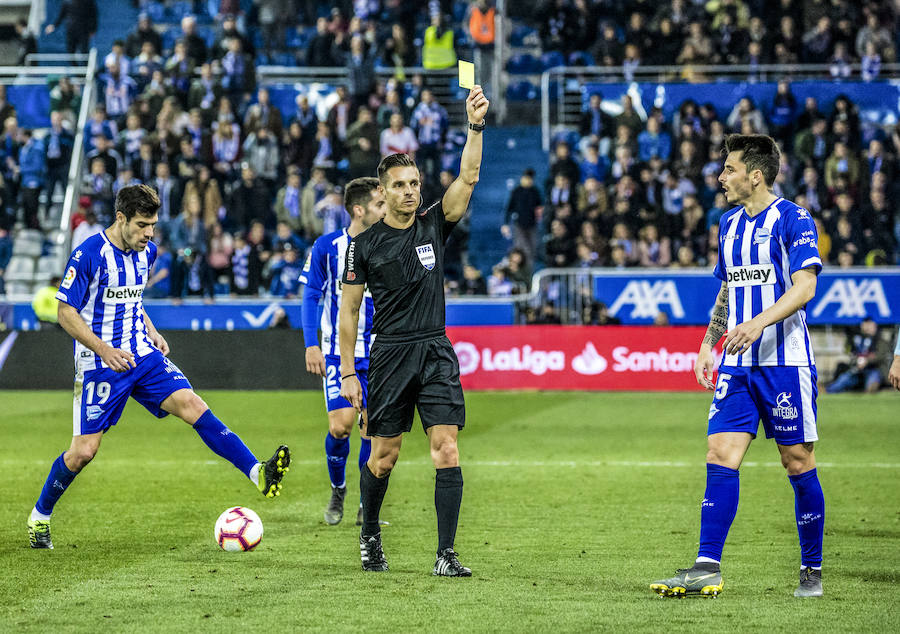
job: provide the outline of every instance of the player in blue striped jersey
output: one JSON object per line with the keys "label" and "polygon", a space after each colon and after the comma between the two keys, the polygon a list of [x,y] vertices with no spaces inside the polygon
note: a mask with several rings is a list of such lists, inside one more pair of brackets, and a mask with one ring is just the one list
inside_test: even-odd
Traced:
{"label": "player in blue striped jersey", "polygon": [[[355,179],[346,186],[343,203],[352,220],[348,228],[321,236],[314,242],[299,280],[304,284],[302,308],[303,335],[306,348],[306,367],[309,372],[322,376],[329,427],[325,442],[327,464],[333,492],[324,513],[326,524],[335,525],[341,522],[346,491],[345,470],[350,448],[349,436],[357,416],[355,408],[341,395],[340,352],[338,337],[338,315],[342,291],[341,287],[347,247],[351,239],[382,219],[385,213],[384,198],[378,179],[368,177]],[[370,349],[374,336],[372,332],[374,309],[371,294],[365,291],[365,309],[360,311],[355,349],[355,371],[363,387],[363,408],[365,404]],[[361,426],[361,445],[358,462],[360,470],[369,458],[371,443],[364,430],[366,412],[364,408],[360,415]],[[317,329],[322,331],[322,342],[319,346]],[[320,300],[322,304],[321,318],[317,320]],[[361,524],[361,506],[356,523]]]}
{"label": "player in blue striped jersey", "polygon": [[[731,135],[725,141],[726,158],[720,178],[728,202],[739,205],[722,215],[719,227],[719,254],[714,274],[723,281],[695,367],[697,382],[715,394],[708,415],[707,487],[701,507],[700,549],[694,567],[677,571],[676,576],[653,583],[650,587],[661,595],[718,594],[723,586],[719,564],[724,543],[738,506],[739,466],[762,421],[767,438],[774,438],[795,494],[795,511],[801,549],[800,583],[794,594],[799,597],[821,596],[822,545],[824,526],[824,500],[816,469],[814,442],[818,439],[816,416],[816,370],[804,306],[815,296],[817,276],[822,267],[814,222],[807,211],[771,192],[779,168],[780,153],[773,139],[762,135]],[[715,386],[711,379],[714,361],[713,349],[725,332],[723,356]]]}
{"label": "player in blue striped jersey", "polygon": [[257,460],[240,438],[221,422],[195,392],[181,370],[166,357],[169,351],[168,343],[154,327],[143,306],[142,297],[148,274],[156,258],[157,248],[151,241],[160,203],[156,191],[144,185],[126,186],[117,193],[115,222],[104,231],[82,242],[72,254],[57,294],[59,324],[74,338],[75,380],[73,415],[73,438],[69,449],[56,458],[27,523],[32,548],[51,548],[50,519],[53,508],[75,477],[96,455],[104,433],[117,423],[130,395],[159,419],[171,413],[189,423],[213,452],[226,459],[243,472],[266,497],[277,496],[290,461],[289,450],[283,444],[266,463]]}

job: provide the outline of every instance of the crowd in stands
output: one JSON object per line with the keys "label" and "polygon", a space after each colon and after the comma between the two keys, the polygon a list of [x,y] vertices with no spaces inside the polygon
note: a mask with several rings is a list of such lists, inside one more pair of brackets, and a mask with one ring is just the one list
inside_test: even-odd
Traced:
{"label": "crowd in stands", "polygon": [[[469,33],[455,1],[407,2],[397,0],[168,2],[168,11],[184,4],[178,26],[161,33],[153,17],[164,4],[141,0],[142,12],[135,28],[104,52],[98,103],[84,132],[86,157],[79,209],[73,218],[74,244],[111,223],[115,193],[124,185],[145,182],[158,190],[162,203],[157,241],[162,246],[147,296],[212,298],[216,293],[294,295],[306,251],[318,235],[349,224],[340,189],[351,178],[371,174],[383,154],[401,151],[412,153],[422,169],[424,199],[435,200],[454,177],[461,140],[424,77],[396,75],[380,82],[373,69],[443,62]],[[845,96],[832,103],[799,102],[785,80],[771,104],[743,99],[723,118],[707,104],[685,101],[672,118],[653,108],[646,117],[625,95],[618,116],[607,115],[601,93],[591,94],[576,136],[559,138],[551,153],[548,178],[542,182],[528,169],[510,194],[502,233],[511,243],[510,253],[486,277],[468,261],[466,223],[457,227],[448,250],[448,293],[506,295],[527,291],[533,270],[540,267],[710,266],[715,258],[717,221],[727,206],[717,182],[724,136],[732,132],[772,133],[785,153],[775,192],[809,209],[818,222],[823,259],[841,266],[898,261],[898,227],[894,204],[900,132],[861,126],[856,106]],[[895,60],[895,16],[888,2],[697,0],[548,0],[521,18],[534,21],[543,49],[606,65],[798,62],[836,64],[864,63],[876,77],[879,64]],[[24,226],[48,229],[38,201],[65,183],[81,93],[63,77],[51,89],[51,127],[41,139],[20,127],[0,85],[0,196],[7,212],[20,210]],[[347,67],[348,77],[324,112],[300,92],[293,112],[286,115],[273,105],[268,89],[256,85],[255,66],[286,56],[301,65]],[[451,43],[425,59],[413,37],[425,28],[425,41]],[[16,218],[8,213],[0,217],[0,243]]]}
{"label": "crowd in stands", "polygon": [[[147,288],[148,297],[199,296],[210,300],[217,294],[295,296],[306,251],[318,236],[350,224],[343,206],[342,187],[349,179],[372,174],[383,155],[404,151],[415,157],[422,170],[424,199],[437,199],[455,176],[465,134],[450,130],[447,112],[420,75],[376,81],[373,65],[418,65],[410,34],[417,25],[449,23],[452,3],[348,2],[253,2],[251,12],[240,12],[241,3],[222,1],[215,16],[185,14],[169,51],[149,12],[142,12],[132,33],[124,33],[102,57],[104,67],[97,80],[98,102],[84,131],[84,173],[78,209],[73,217],[73,246],[112,222],[115,196],[121,187],[142,182],[157,189],[161,202],[155,239],[161,252]],[[0,161],[5,183],[4,200],[20,201],[0,223],[9,230],[19,207],[25,227],[48,229],[49,218],[39,218],[39,195],[64,184],[73,146],[80,93],[64,78],[52,89],[51,126],[41,140],[19,127],[13,110],[5,110],[0,92],[0,121],[4,122]],[[256,67],[262,57],[287,49],[285,27],[315,24],[316,34],[303,46],[292,49],[298,60],[315,66],[347,66],[348,83],[337,87],[325,111],[305,94],[297,94],[295,111],[286,116],[271,102],[268,88],[256,86]],[[463,222],[451,243],[451,277],[461,278],[467,230]],[[202,12],[210,3],[182,3]],[[202,37],[198,27],[208,22]]]}
{"label": "crowd in stands", "polygon": [[[777,138],[783,157],[774,192],[808,209],[816,220],[823,260],[836,266],[900,264],[900,217],[896,210],[900,134],[894,126],[861,125],[857,106],[845,95],[824,104],[811,97],[800,103],[787,80],[780,82],[772,102],[755,104],[748,98],[741,99],[727,116],[720,116],[712,105],[687,99],[669,119],[656,107],[642,117],[627,94],[611,109],[622,112],[614,117],[607,114],[600,91],[590,94],[576,134],[559,134],[552,148],[547,181],[536,184],[534,170],[526,170],[508,199],[503,233],[514,245],[509,257],[495,266],[489,281],[508,277],[510,261],[515,257],[547,267],[712,267],[717,257],[718,219],[729,208],[717,180],[724,158],[721,153],[725,136],[731,133],[765,133]],[[621,65],[623,50],[634,44],[654,57],[649,63],[668,64],[688,45],[706,52],[702,63],[747,63],[721,43],[723,24],[735,32],[742,51],[753,32],[768,33],[763,49],[770,52],[782,44],[777,27],[796,23],[817,25],[829,32],[830,44],[816,56],[811,39],[800,34],[788,47],[795,55],[777,61],[823,62],[845,38],[849,50],[863,52],[874,47],[883,60],[894,60],[893,17],[887,6],[841,2],[781,2],[776,6],[730,1],[698,3],[676,1],[669,3],[632,2],[628,3],[549,2],[541,16],[543,45],[569,52],[592,41],[595,23],[600,35],[593,48],[604,65]],[[659,39],[660,31],[670,32],[674,24],[684,44]],[[553,306],[544,306],[548,315],[534,315],[536,321],[554,322]],[[606,18],[598,22],[593,15],[602,3]]]}
{"label": "crowd in stands", "polygon": [[782,164],[774,186],[775,194],[794,201],[812,213],[819,231],[819,247],[824,261],[838,266],[892,264],[900,262],[900,216],[896,213],[898,156],[900,152],[900,134],[896,128],[861,127],[856,107],[846,96],[839,96],[834,103],[819,104],[813,96],[801,104],[793,97],[789,82],[781,82],[773,103],[756,105],[744,97],[725,120],[718,118],[713,108],[686,100],[672,119],[667,121],[658,107],[651,110],[645,122],[635,115],[629,95],[622,98],[623,113],[612,119],[601,109],[602,95],[593,94],[582,121],[578,143],[562,138],[553,147],[547,183],[535,184],[533,170],[526,171],[508,201],[504,231],[518,249],[549,267],[676,267],[713,266],[717,256],[718,219],[729,208],[717,180],[723,166],[722,143],[728,133],[763,133],[775,136],[782,150]]}
{"label": "crowd in stands", "polygon": [[851,74],[851,64],[862,64],[862,78],[873,79],[879,75],[881,64],[895,61],[897,48],[896,7],[890,1],[824,0],[671,0],[661,2],[648,0],[544,0],[534,14],[523,12],[521,17],[534,25],[544,52],[559,51],[570,64],[622,67],[627,74],[642,65],[663,66],[679,64],[683,76],[688,79],[697,65],[828,64],[832,76],[844,78]]}

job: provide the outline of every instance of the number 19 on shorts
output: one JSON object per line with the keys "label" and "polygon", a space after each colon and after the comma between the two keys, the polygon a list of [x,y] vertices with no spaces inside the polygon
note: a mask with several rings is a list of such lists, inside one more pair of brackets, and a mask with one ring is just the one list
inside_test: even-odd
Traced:
{"label": "number 19 on shorts", "polygon": [[84,385],[85,405],[95,404],[94,398],[97,398],[96,404],[105,404],[110,395],[111,389],[109,382],[102,382],[96,383],[92,381]]}

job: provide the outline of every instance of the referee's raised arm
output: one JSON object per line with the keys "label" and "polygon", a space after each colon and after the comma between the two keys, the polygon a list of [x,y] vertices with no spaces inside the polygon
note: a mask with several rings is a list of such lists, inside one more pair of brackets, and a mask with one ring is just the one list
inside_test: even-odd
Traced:
{"label": "referee's raised arm", "polygon": [[484,127],[484,120],[489,106],[489,102],[480,85],[476,85],[470,92],[466,100],[466,110],[468,118],[468,131],[467,140],[462,153],[459,175],[448,188],[442,199],[442,206],[446,220],[453,222],[459,221],[467,209],[475,184],[478,182],[482,156],[482,138],[481,134]]}

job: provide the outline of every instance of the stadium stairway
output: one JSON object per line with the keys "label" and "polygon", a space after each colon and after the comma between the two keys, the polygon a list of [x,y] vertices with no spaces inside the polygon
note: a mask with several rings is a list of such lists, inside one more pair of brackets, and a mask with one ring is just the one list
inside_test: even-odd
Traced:
{"label": "stadium stairway", "polygon": [[505,209],[511,190],[516,186],[523,171],[530,167],[536,171],[536,181],[539,185],[543,182],[548,170],[548,158],[541,148],[541,131],[539,127],[501,127],[487,130],[484,140],[483,158],[479,184],[475,189],[470,207],[471,219],[471,233],[469,245],[470,262],[486,276],[490,273],[491,267],[503,258],[511,245],[510,241],[503,238],[499,231],[504,219]]}
{"label": "stadium stairway", "polygon": [[[125,39],[130,31],[134,29],[137,23],[138,10],[133,6],[131,2],[119,0],[98,0],[98,30],[90,45],[97,47],[100,63],[111,49],[113,41],[117,39]],[[38,44],[38,50],[42,53],[65,53],[65,27],[61,26],[57,31],[49,35],[43,34],[43,25]],[[63,0],[46,0],[46,15],[47,23],[52,23],[58,15]]]}

